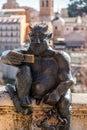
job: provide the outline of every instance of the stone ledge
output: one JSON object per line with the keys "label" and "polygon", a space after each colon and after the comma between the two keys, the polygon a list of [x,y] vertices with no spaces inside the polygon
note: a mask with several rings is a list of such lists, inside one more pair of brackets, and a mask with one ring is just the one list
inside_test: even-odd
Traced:
{"label": "stone ledge", "polygon": [[9,96],[9,95],[6,90],[5,87],[5,86],[1,87],[0,88],[0,106],[14,106],[12,101],[10,97]]}
{"label": "stone ledge", "polygon": [[72,93],[72,104],[77,104],[77,105],[81,104],[85,105],[86,104],[87,106],[87,94],[85,93]]}
{"label": "stone ledge", "polygon": [[[16,113],[16,111],[14,107],[13,103],[10,97],[9,96],[9,95],[5,89],[4,85],[3,87],[0,87],[0,130],[42,130],[38,128],[37,129],[34,123],[35,118],[39,115],[44,115],[38,111],[41,111],[39,110],[41,109],[36,106],[34,106],[35,112],[34,111],[33,115],[23,116],[22,114],[18,113]],[[87,130],[87,94],[80,93],[76,94],[78,93],[72,93],[72,113],[71,126],[71,130]]]}
{"label": "stone ledge", "polygon": [[[85,93],[72,93],[72,106],[77,106],[82,105],[80,106],[87,105],[87,94]],[[9,96],[9,95],[6,90],[4,85],[2,88],[0,85],[0,106],[6,105],[7,106],[13,106],[13,103]],[[4,97],[4,98],[3,99],[3,97]]]}

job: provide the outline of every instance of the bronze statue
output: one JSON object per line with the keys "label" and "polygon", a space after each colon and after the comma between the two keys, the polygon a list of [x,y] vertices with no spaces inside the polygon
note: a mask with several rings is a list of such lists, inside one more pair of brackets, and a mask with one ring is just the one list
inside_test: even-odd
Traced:
{"label": "bronze statue", "polygon": [[20,112],[23,114],[29,114],[33,113],[31,105],[32,103],[32,99],[35,99],[38,106],[42,100],[44,104],[48,104],[54,108],[47,112],[47,116],[48,118],[54,114],[56,113],[56,115],[60,121],[61,122],[53,126],[49,126],[45,124],[45,119],[39,123],[38,127],[42,127],[48,130],[52,129],[53,130],[57,130],[58,127],[59,129],[60,130],[70,130],[70,122],[71,112],[70,108],[71,102],[71,95],[70,88],[73,83],[73,80],[71,72],[70,63],[70,58],[68,54],[66,52],[62,51],[56,51],[54,50],[49,46],[51,38],[52,35],[48,29],[48,25],[42,23],[35,25],[32,29],[31,27],[30,38],[30,45],[28,49],[26,50],[13,50],[7,51],[2,55],[1,59],[3,63],[18,67],[19,68],[18,72],[16,76],[15,89],[14,88],[11,84],[8,84],[7,87],[6,87],[11,97],[18,112]]}

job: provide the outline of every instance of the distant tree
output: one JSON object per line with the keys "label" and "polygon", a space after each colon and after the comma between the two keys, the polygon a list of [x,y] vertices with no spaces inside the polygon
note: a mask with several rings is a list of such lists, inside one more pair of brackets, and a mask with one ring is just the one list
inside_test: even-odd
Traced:
{"label": "distant tree", "polygon": [[68,13],[69,17],[82,16],[84,13],[87,14],[87,0],[69,0],[70,2],[68,5]]}

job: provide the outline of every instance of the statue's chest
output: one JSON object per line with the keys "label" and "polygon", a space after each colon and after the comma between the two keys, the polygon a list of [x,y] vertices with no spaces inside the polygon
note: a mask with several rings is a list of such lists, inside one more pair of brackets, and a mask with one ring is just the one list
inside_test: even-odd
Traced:
{"label": "statue's chest", "polygon": [[35,61],[32,65],[32,70],[35,72],[43,72],[47,70],[52,71],[57,71],[57,67],[58,68],[56,60],[52,57],[50,58],[41,58],[35,57]]}

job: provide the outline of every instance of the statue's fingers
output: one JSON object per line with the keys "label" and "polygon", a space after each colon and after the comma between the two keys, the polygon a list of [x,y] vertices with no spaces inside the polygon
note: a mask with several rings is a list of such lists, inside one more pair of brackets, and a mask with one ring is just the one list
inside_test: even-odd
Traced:
{"label": "statue's fingers", "polygon": [[10,59],[9,61],[12,63],[21,63],[23,61],[19,59],[17,59],[13,58],[15,59],[11,58]]}
{"label": "statue's fingers", "polygon": [[13,54],[9,56],[12,57],[21,58],[25,58],[24,57],[23,55],[16,55]]}
{"label": "statue's fingers", "polygon": [[20,65],[21,63],[22,62],[15,61],[11,61],[11,64]]}
{"label": "statue's fingers", "polygon": [[16,60],[20,60],[23,61],[24,59],[25,58],[21,57],[10,56],[10,59]]}
{"label": "statue's fingers", "polygon": [[16,52],[12,52],[12,54],[10,55],[17,57],[23,57],[23,54]]}

